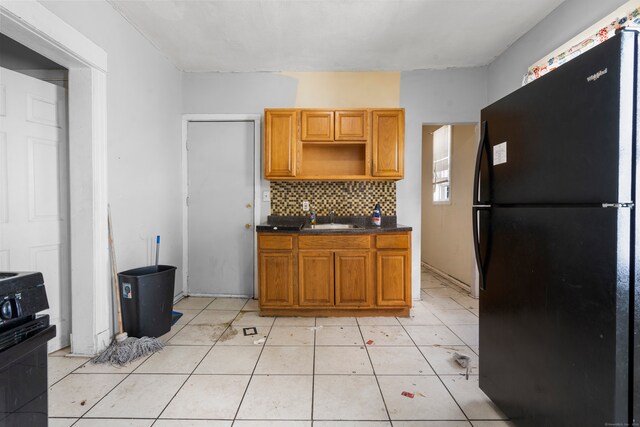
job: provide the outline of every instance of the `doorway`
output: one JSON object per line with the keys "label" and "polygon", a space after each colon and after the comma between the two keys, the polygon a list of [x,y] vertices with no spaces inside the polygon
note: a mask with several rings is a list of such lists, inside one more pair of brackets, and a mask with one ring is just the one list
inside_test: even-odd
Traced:
{"label": "doorway", "polygon": [[472,194],[478,135],[477,124],[439,124],[423,126],[422,189],[422,232],[421,243],[422,265],[428,269],[469,291],[473,291],[476,281],[476,269],[472,233]]}
{"label": "doorway", "polygon": [[205,120],[186,120],[186,166],[186,181],[185,250],[184,263],[186,267],[185,294],[195,295],[255,297],[256,262],[255,257],[255,226],[259,209],[256,198],[259,172],[256,168],[259,158],[259,119],[253,116],[244,119],[219,116],[215,119]]}
{"label": "doorway", "polygon": [[71,315],[69,242],[69,192],[66,105],[66,92],[64,88],[0,67],[0,80],[2,84],[0,94],[0,177],[0,271],[37,271],[43,274],[49,305],[50,323],[57,326],[57,336],[48,342],[48,352],[54,351],[70,345]]}
{"label": "doorway", "polygon": [[3,34],[68,70],[69,121],[68,125],[69,165],[69,216],[71,229],[70,243],[72,327],[71,346],[74,355],[94,355],[110,343],[112,335],[110,279],[108,258],[106,224],[107,193],[106,178],[106,86],[107,55],[103,50],[37,2],[4,2],[0,8],[0,27]]}

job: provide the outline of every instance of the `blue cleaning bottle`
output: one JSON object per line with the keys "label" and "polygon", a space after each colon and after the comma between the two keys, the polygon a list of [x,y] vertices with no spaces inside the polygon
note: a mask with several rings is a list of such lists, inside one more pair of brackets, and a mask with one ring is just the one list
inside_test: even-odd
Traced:
{"label": "blue cleaning bottle", "polygon": [[373,211],[372,220],[372,224],[375,226],[381,226],[381,207],[379,203],[376,203],[376,204]]}

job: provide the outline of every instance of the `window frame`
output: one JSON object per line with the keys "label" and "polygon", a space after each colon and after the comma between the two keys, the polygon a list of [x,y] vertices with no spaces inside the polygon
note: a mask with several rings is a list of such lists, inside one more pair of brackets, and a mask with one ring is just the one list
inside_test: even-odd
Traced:
{"label": "window frame", "polygon": [[[450,205],[452,197],[451,171],[452,167],[452,141],[453,125],[444,125],[433,132],[432,145],[432,193],[431,200],[433,205]],[[444,129],[447,148],[447,156],[442,158],[436,159],[436,133]],[[436,163],[447,160],[447,168],[441,172],[447,171],[447,177],[438,179],[436,177]],[[446,199],[436,199],[436,189],[442,186],[442,184],[448,184],[446,188],[448,188]]]}

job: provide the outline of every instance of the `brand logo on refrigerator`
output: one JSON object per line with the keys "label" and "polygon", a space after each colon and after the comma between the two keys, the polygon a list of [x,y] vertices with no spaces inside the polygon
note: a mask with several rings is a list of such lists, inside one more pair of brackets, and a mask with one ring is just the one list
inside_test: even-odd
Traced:
{"label": "brand logo on refrigerator", "polygon": [[608,73],[608,69],[603,69],[605,70],[601,70],[594,74],[586,78],[589,83],[597,80],[604,75]]}

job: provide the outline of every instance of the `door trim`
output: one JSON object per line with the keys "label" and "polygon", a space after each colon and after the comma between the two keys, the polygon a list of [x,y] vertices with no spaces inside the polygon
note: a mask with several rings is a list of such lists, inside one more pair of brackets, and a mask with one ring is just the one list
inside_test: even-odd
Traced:
{"label": "door trim", "polygon": [[[188,188],[188,155],[187,151],[188,129],[189,122],[253,122],[254,126],[254,196],[253,200],[254,212],[254,227],[260,222],[260,215],[262,208],[262,204],[260,195],[261,189],[261,166],[262,162],[261,149],[261,116],[253,114],[182,114],[182,191],[183,221],[183,257],[182,261],[183,269],[183,283],[182,296],[186,296],[191,295],[188,290],[188,208],[187,204]],[[256,233],[254,228],[253,237],[253,261],[254,271],[253,298],[258,298],[258,261]]]}
{"label": "door trim", "polygon": [[39,3],[31,1],[18,2],[4,2],[0,4],[0,27],[3,33],[27,47],[69,69],[68,113],[70,237],[72,314],[71,334],[71,350],[74,355],[95,355],[110,343],[113,332],[112,303],[107,234],[107,78],[107,54],[104,50]]}

